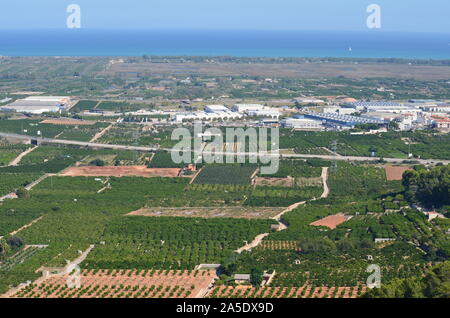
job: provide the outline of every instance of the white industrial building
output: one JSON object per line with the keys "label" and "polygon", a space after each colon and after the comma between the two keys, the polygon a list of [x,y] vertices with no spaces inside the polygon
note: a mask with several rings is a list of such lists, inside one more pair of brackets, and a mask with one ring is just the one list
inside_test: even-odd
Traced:
{"label": "white industrial building", "polygon": [[206,112],[193,112],[177,113],[173,116],[174,121],[178,122],[189,121],[187,120],[193,121],[197,120],[200,121],[221,120],[238,119],[242,117],[243,117],[243,115],[238,113],[229,111],[230,112],[216,112],[212,113]]}
{"label": "white industrial building", "polygon": [[303,117],[297,116],[299,117],[288,118],[282,119],[280,122],[281,126],[285,128],[297,129],[312,130],[323,130],[324,128],[323,122],[320,120],[308,119]]}
{"label": "white industrial building", "polygon": [[208,113],[225,112],[230,112],[230,109],[223,105],[207,105],[204,110]]}
{"label": "white industrial building", "polygon": [[236,111],[242,113],[250,111],[254,111],[261,110],[265,107],[264,106],[260,104],[235,104],[233,107],[233,111]]}
{"label": "white industrial building", "polygon": [[249,116],[263,117],[278,118],[280,115],[280,111],[276,109],[270,108],[262,108],[264,109],[256,110],[252,110],[246,111],[246,114]]}
{"label": "white industrial building", "polygon": [[413,104],[404,104],[393,102],[357,102],[355,103],[348,103],[344,104],[344,108],[345,107],[357,110],[357,111],[370,112],[398,113],[398,114],[419,112],[423,111],[417,105]]}
{"label": "white industrial building", "polygon": [[325,103],[325,101],[324,100],[310,97],[297,97],[299,98],[294,98],[292,101],[296,103],[303,104],[318,104]]}
{"label": "white industrial building", "polygon": [[342,115],[350,115],[358,111],[352,108],[336,107],[326,107],[323,109],[323,113],[334,113]]}
{"label": "white industrial building", "polygon": [[450,113],[450,105],[447,105],[443,104],[441,105],[424,105],[420,106],[421,109],[426,112],[435,113]]}
{"label": "white industrial building", "polygon": [[15,112],[35,114],[41,114],[47,112],[60,112],[60,111],[71,107],[72,105],[71,99],[69,97],[57,96],[32,96],[24,99],[18,100],[8,105],[0,107],[1,111]]}

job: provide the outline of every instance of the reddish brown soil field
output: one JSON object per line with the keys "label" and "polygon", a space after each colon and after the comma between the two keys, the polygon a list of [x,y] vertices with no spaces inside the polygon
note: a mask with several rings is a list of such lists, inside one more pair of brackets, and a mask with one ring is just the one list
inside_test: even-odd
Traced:
{"label": "reddish brown soil field", "polygon": [[411,170],[413,170],[409,167],[399,166],[385,166],[386,176],[388,181],[391,181],[402,180],[403,173],[406,171]]}
{"label": "reddish brown soil field", "polygon": [[348,218],[343,214],[341,213],[337,213],[339,214],[329,216],[314,222],[309,225],[318,226],[323,226],[327,227],[331,229],[335,229],[338,225],[343,223],[347,221]]}
{"label": "reddish brown soil field", "polygon": [[81,176],[104,177],[111,176],[118,177],[133,176],[148,177],[146,178],[155,177],[177,177],[182,169],[176,168],[148,168],[145,166],[105,166],[101,167],[93,166],[86,166],[82,167],[70,167],[60,174],[63,176]]}
{"label": "reddish brown soil field", "polygon": [[11,297],[16,298],[120,298],[189,298],[202,297],[206,293],[209,286],[216,277],[215,271],[203,270],[189,272],[187,271],[159,271],[145,270],[141,271],[135,270],[112,270],[108,271],[102,270],[95,272],[92,270],[84,270],[81,274],[80,288],[69,288],[67,285],[67,275],[52,276],[37,284],[33,284],[22,289]]}
{"label": "reddish brown soil field", "polygon": [[82,125],[86,126],[89,125],[93,125],[97,123],[94,121],[83,121],[79,120],[61,119],[48,119],[41,122],[43,124],[63,125]]}

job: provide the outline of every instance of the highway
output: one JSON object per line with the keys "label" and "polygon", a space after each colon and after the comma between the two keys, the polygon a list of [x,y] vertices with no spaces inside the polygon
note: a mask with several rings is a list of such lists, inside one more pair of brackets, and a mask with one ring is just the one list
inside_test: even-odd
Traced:
{"label": "highway", "polygon": [[159,149],[159,148],[146,147],[138,146],[114,145],[97,143],[93,142],[87,142],[68,140],[57,139],[37,137],[8,133],[4,133],[0,132],[0,137],[20,139],[23,140],[37,140],[38,143],[60,144],[67,145],[74,145],[82,147],[97,148],[109,149],[120,150],[143,151],[144,152],[155,151]]}
{"label": "highway", "polygon": [[[167,148],[149,147],[141,146],[105,144],[99,143],[57,139],[37,137],[17,134],[0,132],[0,137],[9,138],[13,138],[21,140],[37,140],[38,143],[73,145],[82,147],[121,150],[152,152],[159,150],[172,151],[172,149]],[[316,159],[344,161],[377,161],[381,158],[377,157],[343,156],[325,155],[301,154],[289,154],[267,153],[262,155],[265,157],[292,158],[307,159]],[[450,160],[432,159],[416,159],[412,159],[417,163],[426,165],[439,163],[450,164]],[[215,155],[243,155],[252,156],[259,155],[256,153],[239,153],[215,152]],[[383,158],[383,160],[389,163],[400,163],[408,159],[400,158]],[[202,151],[203,155],[209,152]]]}

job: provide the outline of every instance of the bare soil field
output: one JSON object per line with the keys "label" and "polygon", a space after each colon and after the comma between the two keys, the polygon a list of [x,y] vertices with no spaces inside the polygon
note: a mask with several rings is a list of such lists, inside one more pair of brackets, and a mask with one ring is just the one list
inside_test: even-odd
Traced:
{"label": "bare soil field", "polygon": [[81,176],[104,177],[112,176],[116,177],[135,176],[150,178],[151,177],[177,177],[182,169],[176,168],[148,168],[145,166],[85,166],[83,167],[70,167],[60,174],[62,176]]}
{"label": "bare soil field", "polygon": [[292,187],[297,186],[301,187],[312,186],[322,186],[322,177],[314,178],[305,178],[301,177],[297,178],[289,177],[285,178],[265,177],[257,177],[253,179],[256,186],[264,186],[287,187]]}
{"label": "bare soil field", "polygon": [[401,166],[386,166],[383,168],[385,168],[387,180],[390,181],[402,180],[403,173],[406,171],[411,170],[413,170],[409,167]]}
{"label": "bare soil field", "polygon": [[[37,284],[33,284],[20,290],[13,295],[12,298],[190,298],[201,297],[206,293],[209,286],[217,277],[215,271],[211,270],[188,271],[128,270],[101,270],[97,271],[91,270],[82,270],[80,280],[80,288],[69,288],[67,285],[69,275],[63,275],[52,276]],[[75,282],[71,278],[69,282]]]}
{"label": "bare soil field", "polygon": [[240,206],[236,207],[200,207],[178,208],[155,207],[143,208],[128,214],[129,215],[150,216],[154,217],[159,216],[188,217],[217,218],[236,218],[259,219],[268,219],[273,217],[282,211],[285,208],[273,207],[243,207]]}
{"label": "bare soil field", "polygon": [[318,226],[323,226],[327,227],[331,229],[335,229],[338,225],[343,223],[347,221],[348,219],[349,218],[342,213],[337,213],[339,214],[331,215],[319,220],[312,223],[309,225]]}
{"label": "bare soil field", "polygon": [[96,123],[96,121],[84,121],[80,120],[64,119],[48,119],[40,122],[42,124],[64,125],[68,125],[83,126],[95,125]]}
{"label": "bare soil field", "polygon": [[295,178],[289,177],[285,178],[281,178],[261,177],[257,177],[253,180],[255,180],[255,185],[260,186],[267,186],[288,187],[293,187],[295,184]]}
{"label": "bare soil field", "polygon": [[220,286],[213,289],[208,293],[207,297],[212,298],[229,298],[233,297],[246,298],[356,298],[367,291],[367,286],[342,287],[318,287],[312,288],[312,286],[307,285],[300,287],[265,287],[257,288],[250,286],[238,286],[234,287],[228,286]]}
{"label": "bare soil field", "polygon": [[450,71],[450,67],[444,66],[433,66],[398,64],[344,63],[331,62],[327,63],[285,63],[283,64],[257,63],[248,64],[242,63],[163,63],[141,62],[139,63],[118,63],[113,65],[104,73],[110,75],[133,72],[141,73],[164,74],[208,75],[211,76],[253,76],[276,77],[307,78],[331,77],[344,76],[350,78],[376,78],[380,77],[401,78],[413,78],[421,80],[439,80],[444,79],[448,80],[448,75]]}

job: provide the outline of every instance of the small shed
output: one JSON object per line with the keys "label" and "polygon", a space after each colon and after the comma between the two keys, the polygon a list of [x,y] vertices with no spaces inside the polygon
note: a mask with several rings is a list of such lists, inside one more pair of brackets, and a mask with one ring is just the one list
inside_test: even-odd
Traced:
{"label": "small shed", "polygon": [[251,275],[249,274],[235,274],[234,277],[235,282],[239,284],[240,283],[246,283],[250,282],[250,279]]}

